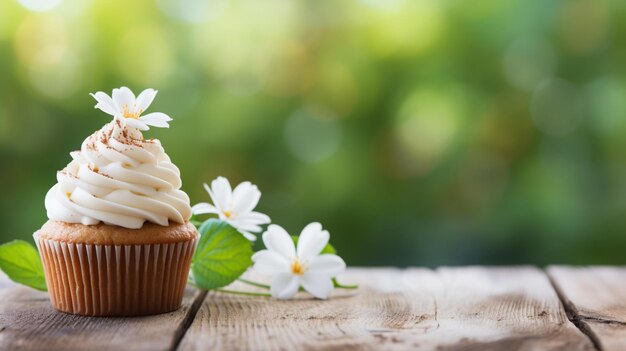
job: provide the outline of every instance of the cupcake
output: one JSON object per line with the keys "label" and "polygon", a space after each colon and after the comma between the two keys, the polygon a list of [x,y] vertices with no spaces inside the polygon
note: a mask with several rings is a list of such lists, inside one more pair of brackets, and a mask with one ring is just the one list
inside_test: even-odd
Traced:
{"label": "cupcake", "polygon": [[128,88],[113,89],[112,98],[101,92],[92,94],[98,102],[95,107],[114,116],[113,120],[85,140],[80,150],[71,153],[72,161],[61,171],[57,172],[57,183],[46,193],[45,204],[49,220],[33,235],[41,256],[52,305],[58,310],[69,313],[93,316],[126,316],[156,314],[176,310],[181,304],[191,261],[198,237],[195,227],[188,222],[191,212],[189,197],[181,189],[180,171],[171,161],[158,140],[143,138],[142,131],[148,130],[149,126],[168,127],[169,117],[162,113],[141,114],[153,100],[157,92],[151,89],[145,90],[136,98]]}

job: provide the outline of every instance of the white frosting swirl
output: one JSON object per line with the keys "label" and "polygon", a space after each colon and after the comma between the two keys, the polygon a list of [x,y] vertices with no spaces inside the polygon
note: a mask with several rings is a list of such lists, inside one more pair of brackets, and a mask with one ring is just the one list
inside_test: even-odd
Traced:
{"label": "white frosting swirl", "polygon": [[169,220],[180,223],[187,221],[191,215],[190,201],[188,195],[179,189],[182,184],[179,170],[172,162],[157,139],[144,140],[140,130],[124,126],[116,119],[86,139],[79,150],[71,153],[73,159],[65,169],[57,173],[57,183],[47,192],[45,205],[49,219],[71,223],[81,223],[85,225],[93,225],[101,223],[135,229],[141,228],[144,222],[148,221],[164,226],[169,226]]}

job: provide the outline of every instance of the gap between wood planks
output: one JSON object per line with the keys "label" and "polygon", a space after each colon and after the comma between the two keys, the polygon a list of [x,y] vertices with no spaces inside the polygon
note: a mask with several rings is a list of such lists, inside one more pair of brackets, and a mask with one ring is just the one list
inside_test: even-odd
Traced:
{"label": "gap between wood planks", "polygon": [[[576,326],[582,333],[588,337],[596,350],[603,351],[604,349],[598,337],[591,329],[586,320],[592,319],[584,316],[580,315],[576,307],[565,295],[551,275],[544,270],[544,274],[546,274],[562,305],[570,322]],[[600,320],[598,317],[593,320]],[[611,321],[601,321],[604,322],[613,322]]]}
{"label": "gap between wood planks", "polygon": [[192,304],[186,314],[184,320],[180,324],[175,333],[174,338],[169,349],[170,351],[174,351],[178,349],[181,342],[190,327],[203,303],[208,293],[208,290],[201,290],[194,300]]}

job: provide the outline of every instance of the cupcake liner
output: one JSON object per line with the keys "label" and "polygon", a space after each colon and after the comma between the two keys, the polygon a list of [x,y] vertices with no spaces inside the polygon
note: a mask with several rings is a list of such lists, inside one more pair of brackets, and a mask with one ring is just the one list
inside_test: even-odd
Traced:
{"label": "cupcake liner", "polygon": [[58,310],[74,314],[93,316],[128,316],[164,313],[178,309],[181,305],[192,256],[196,246],[197,238],[181,242],[163,244],[113,245],[84,244],[41,239],[35,234],[35,241],[40,252],[52,306]]}

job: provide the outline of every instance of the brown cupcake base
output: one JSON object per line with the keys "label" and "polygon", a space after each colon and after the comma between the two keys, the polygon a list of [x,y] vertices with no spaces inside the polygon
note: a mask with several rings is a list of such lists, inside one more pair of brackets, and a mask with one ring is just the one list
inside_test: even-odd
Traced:
{"label": "brown cupcake base", "polygon": [[53,307],[64,312],[89,316],[132,316],[164,313],[178,309],[181,304],[192,258],[197,240],[196,235],[183,241],[167,243],[111,245],[75,243],[41,238],[35,233],[35,239],[41,256],[50,297]]}

